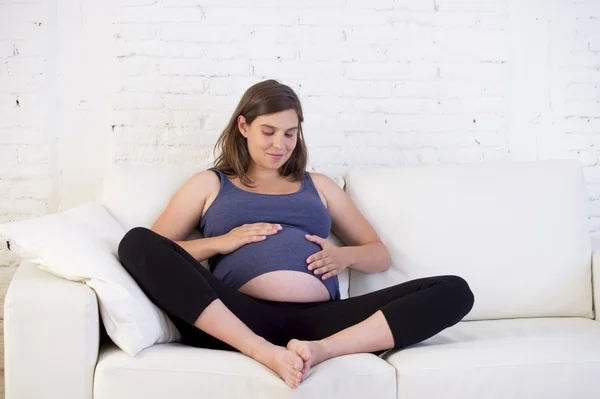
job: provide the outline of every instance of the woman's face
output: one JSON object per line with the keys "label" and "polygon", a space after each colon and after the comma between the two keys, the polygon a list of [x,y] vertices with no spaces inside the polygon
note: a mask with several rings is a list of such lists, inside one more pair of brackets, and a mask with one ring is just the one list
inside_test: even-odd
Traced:
{"label": "woman's face", "polygon": [[298,128],[298,116],[294,108],[276,113],[259,116],[249,126],[243,116],[238,116],[238,127],[243,136],[247,138],[248,149],[253,162],[259,167],[269,169],[279,169],[291,156],[297,142]]}

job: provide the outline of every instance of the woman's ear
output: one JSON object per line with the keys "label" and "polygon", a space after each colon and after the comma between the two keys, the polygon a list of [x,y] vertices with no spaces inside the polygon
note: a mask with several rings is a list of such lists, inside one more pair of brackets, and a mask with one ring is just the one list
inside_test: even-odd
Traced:
{"label": "woman's ear", "polygon": [[238,126],[238,128],[242,135],[247,138],[248,132],[248,125],[247,125],[245,117],[243,115],[239,115],[237,120]]}

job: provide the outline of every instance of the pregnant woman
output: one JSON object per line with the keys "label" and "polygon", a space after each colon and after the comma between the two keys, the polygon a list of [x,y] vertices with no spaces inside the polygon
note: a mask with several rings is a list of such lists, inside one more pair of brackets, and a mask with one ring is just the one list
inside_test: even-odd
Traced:
{"label": "pregnant woman", "polygon": [[[307,152],[302,131],[303,113],[299,99],[291,88],[274,80],[268,80],[254,85],[246,91],[215,146],[219,151],[213,167],[194,175],[178,190],[151,229],[137,227],[129,230],[120,243],[118,252],[121,262],[151,300],[164,310],[181,332],[183,343],[198,347],[239,351],[270,368],[294,389],[303,381],[311,367],[330,358],[346,354],[365,352],[380,354],[389,349],[398,349],[422,341],[459,322],[472,309],[474,298],[468,284],[459,276],[445,275],[413,280],[364,295],[340,300],[338,274],[348,267],[366,273],[377,273],[389,268],[391,261],[389,252],[372,227],[341,188],[326,175],[306,172]],[[326,240],[331,229],[347,246],[338,247]],[[185,240],[197,225],[203,235],[203,239]],[[209,271],[199,263],[208,259]]]}

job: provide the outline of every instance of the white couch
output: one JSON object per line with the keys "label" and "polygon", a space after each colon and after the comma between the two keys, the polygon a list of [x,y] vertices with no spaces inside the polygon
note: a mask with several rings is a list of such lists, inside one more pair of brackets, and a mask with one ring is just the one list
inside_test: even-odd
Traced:
{"label": "white couch", "polygon": [[[122,351],[103,335],[95,292],[84,284],[63,280],[23,261],[10,285],[5,302],[6,399],[51,399],[268,398],[385,398],[411,399],[518,398],[600,398],[600,323],[594,320],[593,299],[598,303],[600,288],[600,255],[593,253],[589,235],[587,200],[581,166],[572,160],[482,165],[422,166],[351,168],[345,176],[345,190],[376,229],[392,253],[393,265],[387,272],[368,275],[352,271],[342,277],[342,297],[354,296],[413,278],[438,274],[457,274],[468,280],[475,295],[475,306],[464,321],[419,344],[383,355],[357,354],[335,358],[314,367],[308,378],[294,391],[270,370],[240,353],[188,347],[175,343],[155,345],[132,357]],[[107,174],[102,191],[102,203],[125,228],[150,225],[179,185],[196,170],[117,165]],[[332,234],[329,239],[341,245]]]}

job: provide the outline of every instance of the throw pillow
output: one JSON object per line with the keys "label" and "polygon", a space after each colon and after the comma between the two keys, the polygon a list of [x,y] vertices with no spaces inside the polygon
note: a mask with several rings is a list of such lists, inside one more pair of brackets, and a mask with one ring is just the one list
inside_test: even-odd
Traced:
{"label": "throw pillow", "polygon": [[155,344],[179,341],[180,333],[165,313],[150,301],[138,285],[120,263],[117,253],[118,245],[125,233],[123,229],[100,203],[94,201],[62,212],[30,219],[0,225],[0,236],[11,243],[11,248],[18,245],[21,255],[28,258],[41,269],[63,278],[87,284],[96,292],[99,304],[100,314],[108,335],[123,351],[134,356],[142,350]]}

